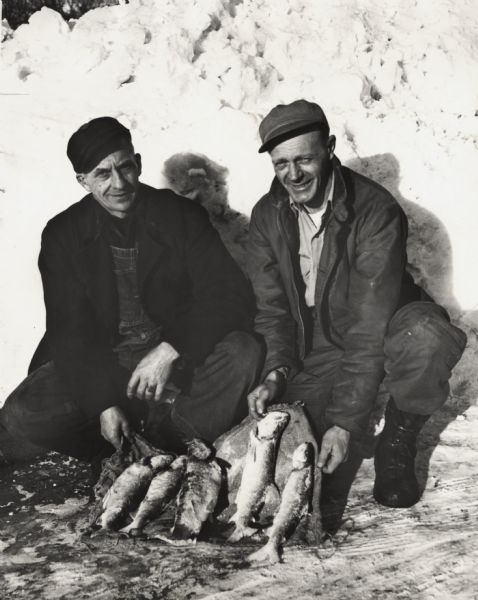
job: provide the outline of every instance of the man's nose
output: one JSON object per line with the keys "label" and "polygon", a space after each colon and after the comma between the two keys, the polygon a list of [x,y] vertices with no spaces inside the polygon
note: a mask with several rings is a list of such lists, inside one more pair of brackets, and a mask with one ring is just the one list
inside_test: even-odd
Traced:
{"label": "man's nose", "polygon": [[297,181],[301,179],[303,174],[302,171],[298,165],[292,162],[289,166],[289,173],[288,173],[290,181]]}
{"label": "man's nose", "polygon": [[119,170],[115,168],[112,169],[111,179],[111,183],[114,188],[120,189],[124,188],[127,182]]}

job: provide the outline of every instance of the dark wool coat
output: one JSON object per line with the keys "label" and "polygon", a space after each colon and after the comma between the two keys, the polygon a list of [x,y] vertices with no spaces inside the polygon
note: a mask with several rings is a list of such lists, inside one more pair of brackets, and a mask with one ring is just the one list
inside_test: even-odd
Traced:
{"label": "dark wool coat", "polygon": [[[400,206],[384,188],[372,181],[344,167],[334,158],[335,183],[333,200],[325,215],[324,237],[316,289],[316,318],[324,336],[343,351],[332,399],[326,415],[329,422],[358,433],[365,425],[383,374],[383,343],[389,320],[399,307],[414,300],[424,299],[424,292],[416,286],[406,270],[407,220]],[[304,286],[299,265],[299,232],[297,218],[291,208],[287,192],[275,178],[270,190],[253,209],[250,228],[248,269],[255,293],[257,305],[256,329],[265,339],[267,350],[265,373],[284,364],[294,370],[301,368],[301,362],[309,350],[307,321],[311,319],[304,300]]]}
{"label": "dark wool coat", "polygon": [[[250,331],[253,311],[253,300],[249,284],[223,245],[202,207],[168,190],[157,190],[141,183],[138,194],[138,207],[135,213],[138,254],[138,281],[141,303],[151,320],[164,328],[164,337],[193,367],[202,363],[218,341],[233,330]],[[94,197],[90,194],[49,221],[43,233],[39,263],[43,284],[46,309],[46,333],[32,360],[30,371],[52,359],[65,384],[87,414],[95,415],[125,396],[125,376],[112,349],[118,342],[118,299],[111,254],[105,228],[105,223]]]}

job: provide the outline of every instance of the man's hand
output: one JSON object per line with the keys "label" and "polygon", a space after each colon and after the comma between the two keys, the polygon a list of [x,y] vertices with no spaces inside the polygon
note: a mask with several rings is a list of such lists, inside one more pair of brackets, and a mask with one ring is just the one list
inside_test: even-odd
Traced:
{"label": "man's hand", "polygon": [[132,433],[127,419],[121,408],[114,406],[104,410],[100,415],[100,419],[101,435],[117,449],[121,448],[122,439],[125,438],[132,441]]}
{"label": "man's hand", "polygon": [[284,375],[277,371],[271,371],[267,376],[262,384],[256,387],[253,391],[249,393],[248,398],[249,413],[254,419],[259,420],[264,416],[267,406],[273,402],[282,392],[285,386],[286,379]]}
{"label": "man's hand", "polygon": [[333,426],[327,430],[323,437],[318,462],[318,466],[322,469],[324,473],[329,474],[333,472],[340,464],[346,460],[348,456],[348,452],[350,436],[350,432],[347,431],[338,426]]}
{"label": "man's hand", "polygon": [[131,399],[135,397],[142,400],[153,400],[158,401],[166,383],[169,379],[174,361],[180,356],[173,347],[166,342],[163,342],[153,349],[140,361],[132,374],[127,387],[127,396]]}

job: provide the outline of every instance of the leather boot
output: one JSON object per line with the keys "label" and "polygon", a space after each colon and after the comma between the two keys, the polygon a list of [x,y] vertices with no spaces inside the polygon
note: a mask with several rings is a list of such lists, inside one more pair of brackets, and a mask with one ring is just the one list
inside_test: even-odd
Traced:
{"label": "leather boot", "polygon": [[416,442],[419,431],[430,416],[407,413],[400,411],[396,406],[394,400],[390,399],[385,414],[385,425],[375,451],[375,480],[373,495],[376,501],[385,506],[395,508],[404,508],[412,506],[419,500],[420,496],[418,484],[415,473]]}

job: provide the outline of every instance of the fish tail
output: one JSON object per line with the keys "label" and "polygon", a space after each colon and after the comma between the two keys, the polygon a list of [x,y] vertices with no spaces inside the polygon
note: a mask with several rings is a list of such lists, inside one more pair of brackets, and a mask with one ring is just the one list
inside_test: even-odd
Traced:
{"label": "fish tail", "polygon": [[137,522],[133,521],[128,525],[121,529],[121,533],[134,537],[136,537],[140,534],[142,529]]}
{"label": "fish tail", "polygon": [[193,541],[197,536],[197,532],[193,530],[186,525],[182,523],[176,523],[171,531],[171,538],[178,540],[186,540]]}
{"label": "fish tail", "polygon": [[269,541],[263,547],[249,555],[248,560],[256,562],[263,562],[268,561],[272,564],[276,563],[281,561],[278,547],[274,544]]}
{"label": "fish tail", "polygon": [[161,534],[151,535],[150,539],[157,539],[161,541],[165,542],[171,545],[178,546],[185,546],[191,544],[196,544],[196,538],[192,540],[184,540],[174,539]]}
{"label": "fish tail", "polygon": [[251,537],[259,531],[252,527],[240,525],[236,524],[236,527],[232,534],[228,537],[228,542],[235,543],[246,537]]}

